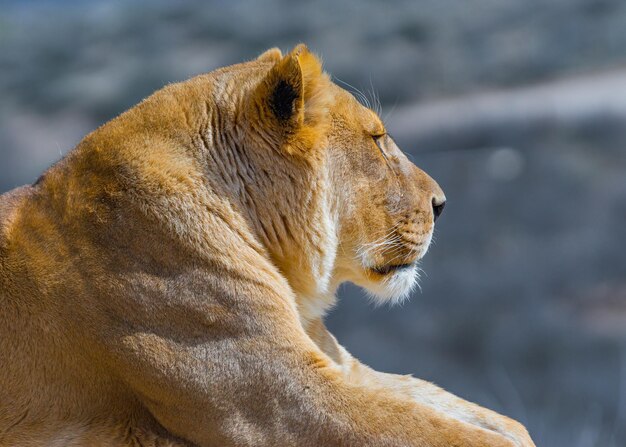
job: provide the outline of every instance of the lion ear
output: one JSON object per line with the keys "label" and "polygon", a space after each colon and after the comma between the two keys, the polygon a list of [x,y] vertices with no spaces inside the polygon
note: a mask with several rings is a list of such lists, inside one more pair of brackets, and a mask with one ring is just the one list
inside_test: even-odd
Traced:
{"label": "lion ear", "polygon": [[330,97],[330,79],[323,73],[321,63],[317,57],[310,53],[306,46],[301,44],[285,56],[278,60],[256,88],[253,94],[253,108],[262,124],[262,128],[273,137],[272,139],[292,152],[299,148],[303,150],[315,143],[324,132],[324,123],[328,114],[328,105]]}
{"label": "lion ear", "polygon": [[297,56],[289,54],[278,62],[270,71],[263,83],[265,88],[261,93],[266,106],[272,117],[284,125],[290,122],[294,124],[299,124],[303,119],[304,96],[303,79],[303,74]]}
{"label": "lion ear", "polygon": [[283,56],[281,50],[278,48],[274,47],[265,51],[256,58],[257,61],[266,62],[277,62],[281,60]]}

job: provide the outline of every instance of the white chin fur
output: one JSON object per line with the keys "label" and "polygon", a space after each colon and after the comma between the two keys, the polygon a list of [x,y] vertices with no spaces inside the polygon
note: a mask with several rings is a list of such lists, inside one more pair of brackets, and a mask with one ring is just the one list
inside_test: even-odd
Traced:
{"label": "white chin fur", "polygon": [[376,282],[369,282],[365,287],[370,297],[379,304],[387,303],[394,304],[400,303],[410,296],[411,293],[418,284],[419,276],[419,270],[417,266],[403,269],[388,275],[380,281]]}

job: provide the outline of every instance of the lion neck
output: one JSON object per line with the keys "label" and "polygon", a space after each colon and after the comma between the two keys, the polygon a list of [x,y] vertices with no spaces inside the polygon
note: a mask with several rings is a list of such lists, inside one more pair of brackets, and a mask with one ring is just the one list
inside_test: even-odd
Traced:
{"label": "lion neck", "polygon": [[298,161],[256,148],[252,142],[239,139],[235,130],[220,129],[218,137],[218,131],[207,132],[203,139],[206,150],[211,151],[207,168],[210,187],[229,199],[233,206],[245,221],[250,231],[264,248],[270,261],[287,281],[295,294],[298,307],[303,321],[311,321],[323,315],[334,303],[334,288],[332,280],[337,247],[338,221],[334,196],[331,192],[329,176],[323,160],[315,160],[315,167],[308,162]]}

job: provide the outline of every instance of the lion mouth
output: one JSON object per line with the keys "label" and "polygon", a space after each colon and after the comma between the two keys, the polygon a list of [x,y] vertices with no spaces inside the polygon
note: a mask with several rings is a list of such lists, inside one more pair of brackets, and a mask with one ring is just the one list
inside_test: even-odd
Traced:
{"label": "lion mouth", "polygon": [[415,266],[415,263],[405,263],[401,264],[396,264],[388,265],[372,268],[370,269],[374,272],[380,275],[386,275],[400,271],[412,268]]}

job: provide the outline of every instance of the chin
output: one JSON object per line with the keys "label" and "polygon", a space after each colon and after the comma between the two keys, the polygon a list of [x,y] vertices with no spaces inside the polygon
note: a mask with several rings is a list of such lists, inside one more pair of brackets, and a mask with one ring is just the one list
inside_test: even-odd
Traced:
{"label": "chin", "polygon": [[408,298],[413,290],[418,286],[419,274],[419,269],[416,264],[410,267],[401,269],[376,280],[370,280],[363,286],[372,300],[378,304],[384,304],[388,303],[393,305],[401,303]]}

